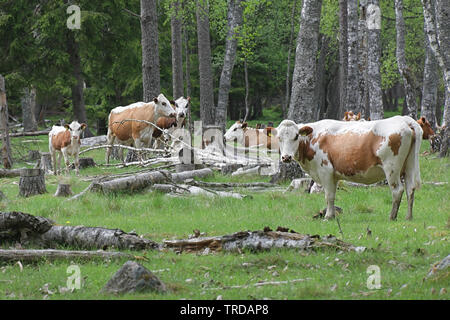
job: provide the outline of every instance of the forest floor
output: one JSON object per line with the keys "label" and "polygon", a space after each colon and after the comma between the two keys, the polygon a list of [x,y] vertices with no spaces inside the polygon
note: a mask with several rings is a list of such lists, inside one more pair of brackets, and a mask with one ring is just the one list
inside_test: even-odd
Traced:
{"label": "forest floor", "polygon": [[[391,195],[388,186],[359,188],[342,185],[337,192],[336,205],[344,209],[339,219],[343,232],[341,236],[336,221],[313,220],[313,215],[325,207],[324,194],[307,194],[301,191],[289,192],[253,192],[243,189],[237,191],[253,196],[242,200],[230,198],[211,198],[200,196],[173,198],[158,192],[123,193],[107,196],[91,192],[79,200],[70,202],[53,196],[59,181],[69,182],[74,193],[80,192],[89,185],[88,177],[139,170],[135,168],[119,169],[101,166],[85,169],[77,177],[73,171],[66,177],[46,176],[47,194],[25,198],[18,197],[18,178],[5,178],[0,180],[0,189],[7,197],[0,201],[0,211],[19,211],[52,219],[61,225],[77,225],[119,228],[127,232],[133,231],[160,243],[164,239],[186,239],[196,228],[209,236],[230,234],[241,230],[260,230],[267,226],[275,229],[279,226],[290,228],[302,234],[333,235],[356,246],[363,246],[368,249],[361,253],[324,250],[306,253],[287,249],[256,253],[245,251],[241,253],[216,253],[205,255],[186,253],[143,251],[129,253],[142,257],[137,261],[156,274],[169,288],[166,294],[147,293],[118,296],[99,294],[100,290],[126,260],[101,261],[43,261],[31,264],[0,264],[0,299],[216,299],[219,295],[226,299],[449,299],[450,281],[448,272],[439,278],[423,280],[432,265],[450,253],[450,207],[448,199],[450,192],[450,160],[437,158],[435,154],[422,154],[430,148],[428,141],[423,141],[420,159],[422,187],[416,194],[413,221],[406,221],[406,196],[402,201],[397,222],[390,221]],[[57,288],[66,286],[68,265],[79,264],[82,280],[81,289],[61,294]],[[13,144],[24,149],[48,150],[47,137],[13,138]],[[269,181],[268,177],[255,176],[239,177],[223,176],[218,173],[204,181],[248,182],[253,181]],[[368,268],[373,265],[380,267],[381,289],[367,289]],[[286,284],[250,287],[260,281],[281,281],[305,278],[305,281]],[[95,150],[83,155],[93,157],[98,164],[104,163],[104,150]],[[226,287],[249,285],[249,287],[230,289]],[[20,161],[15,167],[30,166]],[[445,182],[448,184],[434,185],[429,182]],[[2,248],[13,246],[2,244]]]}

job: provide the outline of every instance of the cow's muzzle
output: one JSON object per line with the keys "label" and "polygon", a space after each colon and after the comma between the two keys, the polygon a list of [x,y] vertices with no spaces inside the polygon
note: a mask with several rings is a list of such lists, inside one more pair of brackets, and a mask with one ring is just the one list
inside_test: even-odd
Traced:
{"label": "cow's muzzle", "polygon": [[171,118],[176,118],[176,114],[174,113],[172,113],[168,116]]}
{"label": "cow's muzzle", "polygon": [[292,156],[288,155],[283,155],[281,158],[282,162],[287,163],[291,162],[292,160]]}

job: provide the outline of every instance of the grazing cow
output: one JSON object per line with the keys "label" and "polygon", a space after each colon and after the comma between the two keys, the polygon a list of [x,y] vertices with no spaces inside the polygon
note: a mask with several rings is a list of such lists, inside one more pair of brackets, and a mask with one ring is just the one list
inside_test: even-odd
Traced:
{"label": "grazing cow", "polygon": [[261,145],[269,150],[273,150],[278,151],[279,147],[278,139],[276,137],[276,129],[272,127],[268,127],[261,129],[249,128],[247,122],[242,123],[238,121],[230,127],[225,134],[224,137],[226,141],[232,141],[236,139],[238,143],[248,148],[249,147]]}
{"label": "grazing cow", "polygon": [[307,124],[297,124],[289,120],[284,120],[277,129],[280,143],[281,160],[285,162],[295,159],[308,174],[317,182],[324,187],[327,204],[326,219],[333,218],[336,214],[334,205],[337,181],[346,180],[359,183],[370,184],[387,179],[392,193],[392,208],[390,216],[391,220],[396,219],[401,199],[404,189],[401,178],[404,178],[408,203],[408,210],[407,219],[412,219],[412,211],[414,199],[414,191],[420,187],[420,172],[418,155],[422,139],[422,129],[411,117],[396,116],[391,118],[376,121],[352,122],[345,122],[333,120],[324,120]]}
{"label": "grazing cow", "polygon": [[[159,96],[149,103],[139,102],[123,107],[117,107],[111,110],[108,120],[108,124],[107,143],[112,146],[116,140],[120,144],[129,146],[133,144],[137,148],[150,145],[155,127],[147,123],[136,121],[124,121],[127,120],[142,120],[156,124],[157,118],[164,116],[175,117],[175,110],[164,95],[160,94]],[[106,153],[106,162],[108,164],[112,148],[108,147]],[[120,153],[123,162],[123,148]]]}
{"label": "grazing cow", "polygon": [[341,120],[346,121],[357,121],[361,120],[361,115],[360,111],[356,116],[353,112],[354,111],[347,111],[349,112],[345,112],[345,115],[343,119]]}
{"label": "grazing cow", "polygon": [[432,128],[431,125],[427,119],[423,116],[416,122],[421,126],[421,127],[423,131],[423,139],[426,140],[430,139],[431,137],[435,135],[435,133]]}
{"label": "grazing cow", "polygon": [[67,124],[63,126],[53,126],[51,131],[49,133],[49,149],[51,156],[54,173],[56,175],[58,174],[57,159],[57,153],[59,153],[59,158],[58,165],[61,170],[61,158],[64,157],[66,168],[66,173],[69,173],[69,155],[74,156],[76,173],[79,174],[79,160],[78,160],[81,142],[80,141],[80,136],[87,126],[85,123],[80,124],[76,121],[74,121],[69,125]]}
{"label": "grazing cow", "polygon": [[157,126],[163,129],[167,129],[167,133],[170,134],[168,138],[164,137],[162,131],[156,128],[152,136],[155,140],[154,145],[155,148],[160,148],[163,143],[167,141],[177,128],[185,128],[186,118],[188,112],[190,101],[190,97],[187,98],[181,97],[175,101],[171,102],[175,109],[176,116],[175,121],[171,118],[166,117],[162,117],[158,119]]}

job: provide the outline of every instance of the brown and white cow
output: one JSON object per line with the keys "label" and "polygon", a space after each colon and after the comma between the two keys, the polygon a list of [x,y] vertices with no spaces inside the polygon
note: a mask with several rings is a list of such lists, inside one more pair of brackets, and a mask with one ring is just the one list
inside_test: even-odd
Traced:
{"label": "brown and white cow", "polygon": [[301,166],[314,180],[324,187],[327,206],[326,219],[335,217],[335,209],[334,205],[337,181],[346,180],[359,183],[370,184],[387,179],[392,193],[392,208],[390,216],[391,220],[396,219],[401,199],[404,189],[401,178],[404,178],[408,204],[408,210],[407,219],[411,219],[414,199],[414,191],[420,187],[420,172],[418,155],[422,139],[422,130],[415,120],[409,117],[396,116],[391,118],[375,121],[357,121],[345,122],[333,120],[322,120],[317,122],[299,125],[289,120],[284,120],[277,129],[282,161],[288,162],[295,158]]}
{"label": "brown and white cow", "polygon": [[360,111],[356,116],[353,112],[354,111],[346,111],[344,115],[343,121],[357,121],[361,120],[361,115]]}
{"label": "brown and white cow", "polygon": [[58,173],[57,160],[56,158],[58,153],[59,155],[58,165],[61,170],[61,158],[64,157],[66,168],[66,173],[69,173],[69,156],[74,156],[75,168],[78,175],[79,171],[79,154],[81,142],[81,135],[87,126],[85,123],[80,124],[76,121],[73,121],[70,125],[60,126],[53,126],[51,131],[49,133],[49,149],[51,156],[54,173],[56,176]]}
{"label": "brown and white cow", "polygon": [[[123,107],[117,107],[111,110],[108,120],[108,124],[107,143],[111,146],[116,142],[123,145],[133,145],[137,148],[150,145],[152,139],[152,135],[155,128],[153,125],[143,122],[138,121],[142,120],[156,124],[158,118],[164,116],[175,117],[175,110],[164,95],[160,94],[159,96],[149,103],[139,102]],[[110,163],[109,162],[112,147],[108,147],[106,153],[106,163]],[[121,159],[123,162],[123,149],[121,149]],[[126,120],[139,120],[137,121],[124,121]]]}
{"label": "brown and white cow", "polygon": [[243,122],[237,121],[227,131],[224,136],[226,141],[236,141],[247,148],[260,145],[270,150],[277,151],[279,150],[279,144],[278,139],[276,136],[276,128],[271,127],[267,127],[263,129],[257,129],[248,127],[247,122]]}
{"label": "brown and white cow", "polygon": [[431,137],[435,135],[435,132],[434,132],[430,123],[423,115],[417,122],[421,127],[423,131],[423,139],[426,140],[430,139]]}

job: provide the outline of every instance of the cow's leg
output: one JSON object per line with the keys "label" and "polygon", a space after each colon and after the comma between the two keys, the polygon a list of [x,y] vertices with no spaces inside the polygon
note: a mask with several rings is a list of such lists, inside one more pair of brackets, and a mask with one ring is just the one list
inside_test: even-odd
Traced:
{"label": "cow's leg", "polygon": [[411,176],[408,174],[406,174],[405,177],[405,186],[408,204],[408,211],[406,217],[407,220],[411,220],[412,218],[413,205],[414,201],[415,183],[411,180]]}
{"label": "cow's leg", "polygon": [[337,184],[336,183],[332,177],[327,178],[329,179],[322,179],[321,183],[324,188],[325,192],[325,196],[327,203],[327,208],[326,212],[325,219],[331,219],[335,217],[335,206],[334,206],[336,191]]}
{"label": "cow's leg", "polygon": [[111,152],[112,152],[112,147],[114,143],[115,137],[110,132],[110,130],[108,130],[107,141],[107,145],[109,145],[106,150],[106,164],[109,164]]}
{"label": "cow's leg", "polygon": [[390,219],[392,220],[396,220],[404,189],[403,185],[400,178],[400,174],[398,173],[393,173],[387,177],[388,183],[390,187],[392,195],[392,207],[390,215]]}
{"label": "cow's leg", "polygon": [[[138,149],[142,148],[143,144],[144,143],[140,140],[142,139],[135,139],[135,147]],[[138,158],[141,163],[143,162],[143,155],[141,151],[137,151]]]}
{"label": "cow's leg", "polygon": [[78,174],[79,176],[79,155],[77,151],[74,156],[74,162],[77,176]]}
{"label": "cow's leg", "polygon": [[69,155],[66,153],[68,152],[62,152],[62,153],[64,157],[65,166],[66,166],[65,170],[67,175],[69,174],[69,164],[70,166]]}
{"label": "cow's leg", "polygon": [[54,175],[57,175],[58,171],[57,173],[57,166],[56,168],[57,160],[57,152],[54,150],[52,150],[50,154],[51,154],[51,158],[53,167]]}

